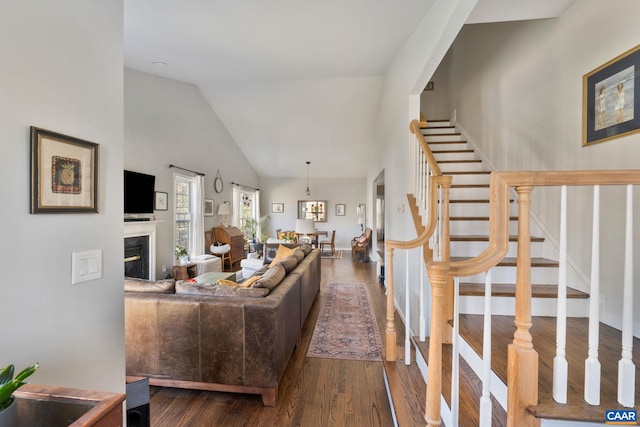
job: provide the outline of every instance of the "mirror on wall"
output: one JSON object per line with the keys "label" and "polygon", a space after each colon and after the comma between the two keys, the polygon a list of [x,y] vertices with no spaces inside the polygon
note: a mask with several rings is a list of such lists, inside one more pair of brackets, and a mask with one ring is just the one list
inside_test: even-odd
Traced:
{"label": "mirror on wall", "polygon": [[298,201],[298,219],[312,219],[316,222],[327,222],[327,201]]}

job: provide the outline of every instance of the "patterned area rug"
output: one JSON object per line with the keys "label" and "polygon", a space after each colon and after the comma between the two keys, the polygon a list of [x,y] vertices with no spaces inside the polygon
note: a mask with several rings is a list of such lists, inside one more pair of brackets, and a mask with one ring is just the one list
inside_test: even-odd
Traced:
{"label": "patterned area rug", "polygon": [[307,355],[309,357],[372,361],[381,361],[382,345],[377,326],[375,316],[366,285],[359,283],[328,283],[327,288],[327,295],[318,317]]}
{"label": "patterned area rug", "polygon": [[342,257],[342,250],[336,250],[333,255],[329,252],[322,252],[321,254],[321,258],[326,259],[341,259]]}

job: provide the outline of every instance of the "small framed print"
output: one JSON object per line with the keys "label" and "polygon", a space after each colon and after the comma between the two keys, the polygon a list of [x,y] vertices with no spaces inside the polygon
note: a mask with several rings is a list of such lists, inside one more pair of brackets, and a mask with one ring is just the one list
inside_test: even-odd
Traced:
{"label": "small framed print", "polygon": [[99,144],[31,126],[31,197],[30,210],[32,214],[47,213],[98,213],[98,186]]}
{"label": "small framed print", "polygon": [[168,194],[169,193],[156,191],[155,194],[154,206],[154,210],[163,211],[164,211],[168,210]]}
{"label": "small framed print", "polygon": [[345,216],[346,210],[346,205],[344,204],[336,204],[335,209],[335,215],[338,216]]}
{"label": "small framed print", "polygon": [[214,201],[210,199],[204,199],[204,216],[214,216]]}
{"label": "small framed print", "polygon": [[274,213],[283,213],[284,211],[284,203],[272,203],[271,212]]}

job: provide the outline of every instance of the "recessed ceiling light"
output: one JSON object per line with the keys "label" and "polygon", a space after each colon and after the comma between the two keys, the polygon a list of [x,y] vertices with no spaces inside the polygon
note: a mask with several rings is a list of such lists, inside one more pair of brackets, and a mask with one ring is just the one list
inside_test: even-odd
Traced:
{"label": "recessed ceiling light", "polygon": [[152,62],[152,65],[159,67],[166,67],[168,64],[165,62],[159,61],[156,61]]}

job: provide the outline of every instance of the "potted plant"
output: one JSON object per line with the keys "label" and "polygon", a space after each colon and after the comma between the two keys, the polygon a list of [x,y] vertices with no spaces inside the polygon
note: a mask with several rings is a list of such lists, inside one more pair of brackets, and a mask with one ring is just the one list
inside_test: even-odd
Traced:
{"label": "potted plant", "polygon": [[187,251],[184,247],[180,246],[176,246],[175,251],[175,255],[180,265],[183,265],[188,264],[189,260],[188,252]]}
{"label": "potted plant", "polygon": [[26,383],[24,380],[35,372],[40,365],[37,363],[24,369],[14,377],[14,366],[12,363],[0,371],[0,427],[11,427],[17,425],[17,408],[13,395],[14,391]]}

